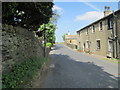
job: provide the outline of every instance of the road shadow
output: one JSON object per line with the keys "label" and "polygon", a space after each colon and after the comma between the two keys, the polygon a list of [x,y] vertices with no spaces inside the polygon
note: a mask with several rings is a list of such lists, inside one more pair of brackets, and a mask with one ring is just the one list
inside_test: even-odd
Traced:
{"label": "road shadow", "polygon": [[[56,67],[52,69],[52,75],[48,75],[49,78],[47,78],[47,85],[46,83],[45,87],[62,88],[60,87],[65,88],[70,88],[68,87],[75,88],[118,88],[118,77],[116,77],[105,71],[104,72],[104,68],[100,66],[96,65],[92,62],[81,62],[78,60],[73,60],[72,58],[67,55],[57,54],[52,54],[50,55],[53,60],[52,59],[52,64],[56,65],[54,66]],[[54,82],[54,78],[60,78],[55,81]],[[52,79],[53,84],[50,84],[50,82]],[[59,87],[57,83],[59,82]],[[64,84],[62,83],[63,81],[64,83]],[[52,76],[53,75],[55,76]]]}

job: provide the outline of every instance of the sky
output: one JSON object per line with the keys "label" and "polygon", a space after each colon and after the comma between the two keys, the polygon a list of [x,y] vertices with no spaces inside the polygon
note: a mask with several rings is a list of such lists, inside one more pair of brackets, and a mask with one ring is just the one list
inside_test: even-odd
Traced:
{"label": "sky", "polygon": [[118,10],[118,2],[54,2],[55,6],[54,4],[53,10],[57,10],[57,13],[60,14],[60,17],[57,22],[57,26],[58,28],[55,33],[56,35],[56,42],[63,42],[62,36],[66,33],[68,33],[69,30],[71,34],[72,35],[76,35],[76,31],[77,31],[91,23],[103,17],[104,15],[104,7],[106,6],[110,6],[111,11],[113,11],[114,9],[114,11]]}

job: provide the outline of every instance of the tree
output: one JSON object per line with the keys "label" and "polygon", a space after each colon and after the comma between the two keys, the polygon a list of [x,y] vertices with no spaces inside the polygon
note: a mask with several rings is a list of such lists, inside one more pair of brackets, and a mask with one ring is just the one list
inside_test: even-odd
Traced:
{"label": "tree", "polygon": [[52,7],[53,7],[53,3],[51,2],[3,2],[2,5],[2,23],[4,24],[8,24],[12,25],[19,26],[26,28],[30,30],[34,30],[34,31],[38,30],[39,26],[40,24],[41,26],[44,22],[45,24],[48,23],[53,14]]}
{"label": "tree", "polygon": [[65,35],[68,35],[68,33],[67,33],[62,36],[62,37],[65,42]]}
{"label": "tree", "polygon": [[[44,38],[44,30],[46,30],[46,36],[47,42],[54,44],[56,39],[55,35],[55,31],[57,28],[57,21],[60,16],[60,15],[56,13],[58,12],[53,11],[53,15],[50,19],[50,20],[47,24],[43,25],[45,24],[41,25],[40,26],[40,27],[36,33],[36,36],[37,34],[39,38],[40,37]],[[45,27],[44,28],[44,26],[45,26]]]}
{"label": "tree", "polygon": [[57,21],[60,17],[59,13],[58,15],[57,12],[58,11],[53,11],[53,15],[50,19],[50,21],[52,24],[57,25]]}
{"label": "tree", "polygon": [[40,27],[38,31],[36,33],[40,38],[42,36],[44,39],[44,35],[42,34],[44,34],[44,30],[46,30],[46,36],[47,42],[49,42],[53,44],[53,42],[54,44],[56,39],[55,35],[55,31],[57,27],[55,26],[57,25],[55,25],[50,22],[49,23],[44,25],[45,24],[41,25],[40,26]]}

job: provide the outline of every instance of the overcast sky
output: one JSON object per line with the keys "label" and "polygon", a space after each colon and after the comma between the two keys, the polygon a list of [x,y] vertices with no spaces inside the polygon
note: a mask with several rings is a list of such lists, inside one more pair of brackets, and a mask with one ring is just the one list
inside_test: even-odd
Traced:
{"label": "overcast sky", "polygon": [[118,10],[118,3],[116,2],[55,2],[54,8],[52,9],[57,10],[57,12],[61,15],[58,21],[57,25],[58,29],[56,31],[56,42],[62,42],[63,40],[62,41],[62,36],[69,31],[71,31],[69,32],[73,35],[76,34],[76,31],[93,22],[103,17],[104,15],[104,6],[110,6],[110,9],[113,10]]}

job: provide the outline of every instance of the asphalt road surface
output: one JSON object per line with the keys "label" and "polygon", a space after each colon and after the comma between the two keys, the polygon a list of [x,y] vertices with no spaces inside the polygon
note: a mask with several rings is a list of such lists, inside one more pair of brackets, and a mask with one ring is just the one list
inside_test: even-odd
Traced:
{"label": "asphalt road surface", "polygon": [[42,88],[118,88],[118,67],[117,63],[109,62],[111,61],[101,60],[98,58],[81,53],[73,50],[69,48],[64,45],[61,45],[59,44],[55,46],[54,50],[51,51],[50,54],[52,61],[49,67],[50,68],[49,71],[46,76],[44,81],[42,85]]}

